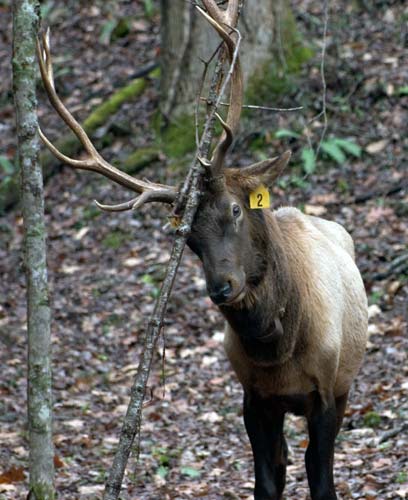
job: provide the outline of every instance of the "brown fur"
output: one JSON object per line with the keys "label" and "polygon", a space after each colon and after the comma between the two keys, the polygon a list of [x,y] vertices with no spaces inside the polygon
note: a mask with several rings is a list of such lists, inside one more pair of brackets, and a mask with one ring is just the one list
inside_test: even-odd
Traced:
{"label": "brown fur", "polygon": [[[212,256],[208,265],[208,255],[202,255],[207,282],[228,267],[247,267],[249,283],[241,300],[230,305],[219,305],[227,321],[225,344],[226,352],[239,379],[246,389],[254,389],[263,396],[307,393],[317,390],[324,401],[347,392],[362,360],[366,339],[366,297],[360,276],[353,261],[354,252],[351,238],[341,226],[318,218],[305,216],[295,209],[285,208],[275,212],[250,210],[248,206],[249,192],[257,187],[263,178],[245,174],[245,170],[227,169],[221,189],[208,189],[200,207],[193,230],[195,237],[194,249],[201,244]],[[247,232],[235,247],[227,249],[237,255],[223,255],[226,246],[222,233],[230,222],[225,212],[233,199],[243,207]],[[272,327],[276,318],[281,319],[284,335],[275,334]],[[257,341],[257,334],[272,331],[268,342]],[[250,268],[253,261],[257,263],[257,269]],[[219,258],[224,263],[218,266]]]}
{"label": "brown fur", "polygon": [[285,482],[287,450],[283,433],[283,417],[288,410],[306,416],[310,438],[305,460],[312,499],[336,499],[333,477],[334,440],[342,421],[350,387],[363,358],[367,335],[367,301],[361,277],[354,262],[353,242],[347,232],[338,224],[314,217],[308,217],[295,208],[282,208],[278,210],[250,210],[249,194],[262,183],[269,187],[288,161],[291,154],[285,153],[280,157],[244,168],[224,170],[224,175],[211,176],[203,186],[204,195],[198,208],[188,243],[202,261],[209,294],[227,320],[224,344],[227,355],[244,389],[243,417],[253,451],[255,475],[254,499],[281,499]]}

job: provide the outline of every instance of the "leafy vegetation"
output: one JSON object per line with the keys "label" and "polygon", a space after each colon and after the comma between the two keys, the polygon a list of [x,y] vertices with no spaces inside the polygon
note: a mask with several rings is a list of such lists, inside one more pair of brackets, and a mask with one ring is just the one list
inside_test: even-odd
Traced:
{"label": "leafy vegetation", "polygon": [[[347,156],[351,156],[355,158],[360,158],[362,153],[362,149],[354,140],[341,138],[333,136],[328,138],[320,143],[323,159],[342,164],[347,160]],[[314,173],[317,167],[317,160],[315,150],[306,141],[302,134],[293,130],[283,128],[277,130],[274,135],[276,139],[290,140],[300,151],[300,159],[303,172],[308,175]],[[296,144],[300,142],[300,147]]]}

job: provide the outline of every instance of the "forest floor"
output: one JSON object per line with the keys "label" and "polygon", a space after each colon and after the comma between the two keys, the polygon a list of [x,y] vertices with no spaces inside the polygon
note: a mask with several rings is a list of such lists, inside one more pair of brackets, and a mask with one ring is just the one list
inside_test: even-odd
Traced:
{"label": "forest floor", "polygon": [[[323,27],[320,1],[294,3],[297,24],[317,51],[300,76],[297,88],[270,105],[306,106],[300,114],[262,114],[262,127],[250,136],[263,138],[264,154],[273,155],[289,146],[295,151],[293,165],[273,194],[273,206],[290,204],[343,224],[354,237],[358,265],[363,275],[370,304],[370,336],[364,364],[353,388],[344,423],[336,445],[335,476],[340,499],[399,499],[408,497],[408,400],[407,275],[408,211],[407,206],[408,108],[407,9],[402,2],[373,2],[371,7],[338,1],[332,8],[326,59],[328,121],[327,138],[353,139],[362,149],[359,157],[348,156],[339,164],[322,154],[317,170],[305,176],[298,165],[304,142],[298,138],[276,139],[276,129],[299,130],[300,115],[309,121],[321,108],[320,54]],[[74,172],[65,167],[46,184],[46,215],[48,227],[48,258],[52,309],[55,458],[58,498],[65,500],[101,498],[105,474],[111,464],[141,348],[141,340],[171,248],[172,237],[163,230],[167,214],[163,208],[151,205],[137,212],[114,215],[98,212],[91,200],[122,200],[126,193],[91,174]],[[149,383],[150,402],[144,409],[139,461],[132,457],[124,483],[122,499],[250,499],[254,483],[251,452],[242,419],[242,391],[222,350],[223,319],[207,297],[200,263],[187,249],[180,268]],[[56,82],[68,106],[82,119],[139,68],[157,58],[159,18],[145,16],[150,2],[68,2],[43,2],[53,33],[53,51],[58,69]],[[24,499],[27,494],[27,472],[25,284],[22,262],[22,218],[18,209],[6,213],[0,224],[0,345],[0,499]],[[138,101],[125,104],[103,131],[114,138],[102,152],[108,160],[147,142],[144,127],[158,103],[158,84],[153,80]],[[0,107],[1,155],[13,160],[16,148],[10,72],[11,22],[10,1],[0,4],[0,59]],[[307,484],[303,458],[307,442],[304,420],[290,416],[286,421],[289,461],[285,499],[307,498]],[[176,169],[167,168],[164,154],[161,162],[146,169],[141,175],[174,183]],[[58,119],[47,107],[41,91],[40,117],[44,128],[54,137],[60,128]],[[109,43],[107,20],[130,19],[130,33]],[[250,160],[247,135],[241,134],[230,159],[242,164]],[[311,125],[311,140],[317,145],[323,126],[321,117]],[[114,135],[120,123],[130,123],[131,136]]]}

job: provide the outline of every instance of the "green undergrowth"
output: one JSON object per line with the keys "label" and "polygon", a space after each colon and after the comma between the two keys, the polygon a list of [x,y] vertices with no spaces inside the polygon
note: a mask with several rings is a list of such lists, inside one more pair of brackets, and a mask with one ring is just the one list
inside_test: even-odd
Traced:
{"label": "green undergrowth", "polygon": [[121,170],[129,174],[134,174],[141,170],[146,166],[159,159],[161,150],[158,146],[151,146],[137,149],[137,150],[129,155],[120,165]]}
{"label": "green undergrowth", "polygon": [[119,229],[115,229],[115,230],[107,234],[103,239],[101,243],[104,248],[109,249],[114,249],[114,250],[118,249],[127,241],[131,238],[130,234]]}
{"label": "green undergrowth", "polygon": [[127,102],[140,96],[144,91],[148,80],[144,78],[138,78],[133,80],[127,85],[119,89],[103,103],[94,110],[84,122],[83,126],[86,132],[89,133],[93,131],[105,123],[110,116],[117,112],[124,102]]}
{"label": "green undergrowth", "polygon": [[188,113],[181,114],[173,119],[171,123],[164,125],[163,118],[159,112],[157,112],[152,119],[152,126],[156,135],[156,141],[166,155],[171,159],[178,159],[182,158],[187,154],[195,150],[195,128],[194,117]]}

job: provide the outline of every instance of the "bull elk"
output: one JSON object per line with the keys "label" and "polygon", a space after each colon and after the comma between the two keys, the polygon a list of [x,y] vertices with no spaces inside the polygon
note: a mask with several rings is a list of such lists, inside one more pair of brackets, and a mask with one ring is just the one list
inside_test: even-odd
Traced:
{"label": "bull elk", "polygon": [[[283,433],[284,416],[288,412],[306,416],[310,441],[304,458],[312,500],[333,500],[337,498],[333,478],[334,442],[342,422],[350,387],[363,359],[367,334],[367,301],[361,276],[354,262],[353,242],[346,230],[336,223],[305,215],[295,208],[281,208],[275,211],[250,209],[249,196],[261,185],[270,189],[290,159],[290,153],[243,168],[224,168],[224,159],[238,125],[242,104],[242,80],[238,60],[233,70],[230,94],[230,105],[226,122],[221,120],[224,130],[210,162],[202,160],[205,170],[201,185],[202,196],[187,243],[202,262],[209,296],[226,319],[225,350],[244,391],[244,421],[253,451],[255,474],[254,499],[259,500],[280,500],[284,489],[287,458],[287,447]],[[71,159],[60,153],[40,131],[41,136],[48,148],[63,162],[76,168],[96,171],[139,194],[132,202],[114,206],[112,210],[136,208],[147,202],[173,203],[177,196],[177,188],[134,179],[107,163],[98,153],[84,131],[58,98],[54,88],[48,39],[43,36],[43,44],[38,44],[39,65],[46,90],[55,109],[78,137],[88,154],[85,160]],[[235,25],[238,12],[238,0],[231,0],[225,10],[218,7],[214,0],[204,0],[206,11],[200,11],[217,31],[225,43],[230,61],[236,42],[228,27]]]}

